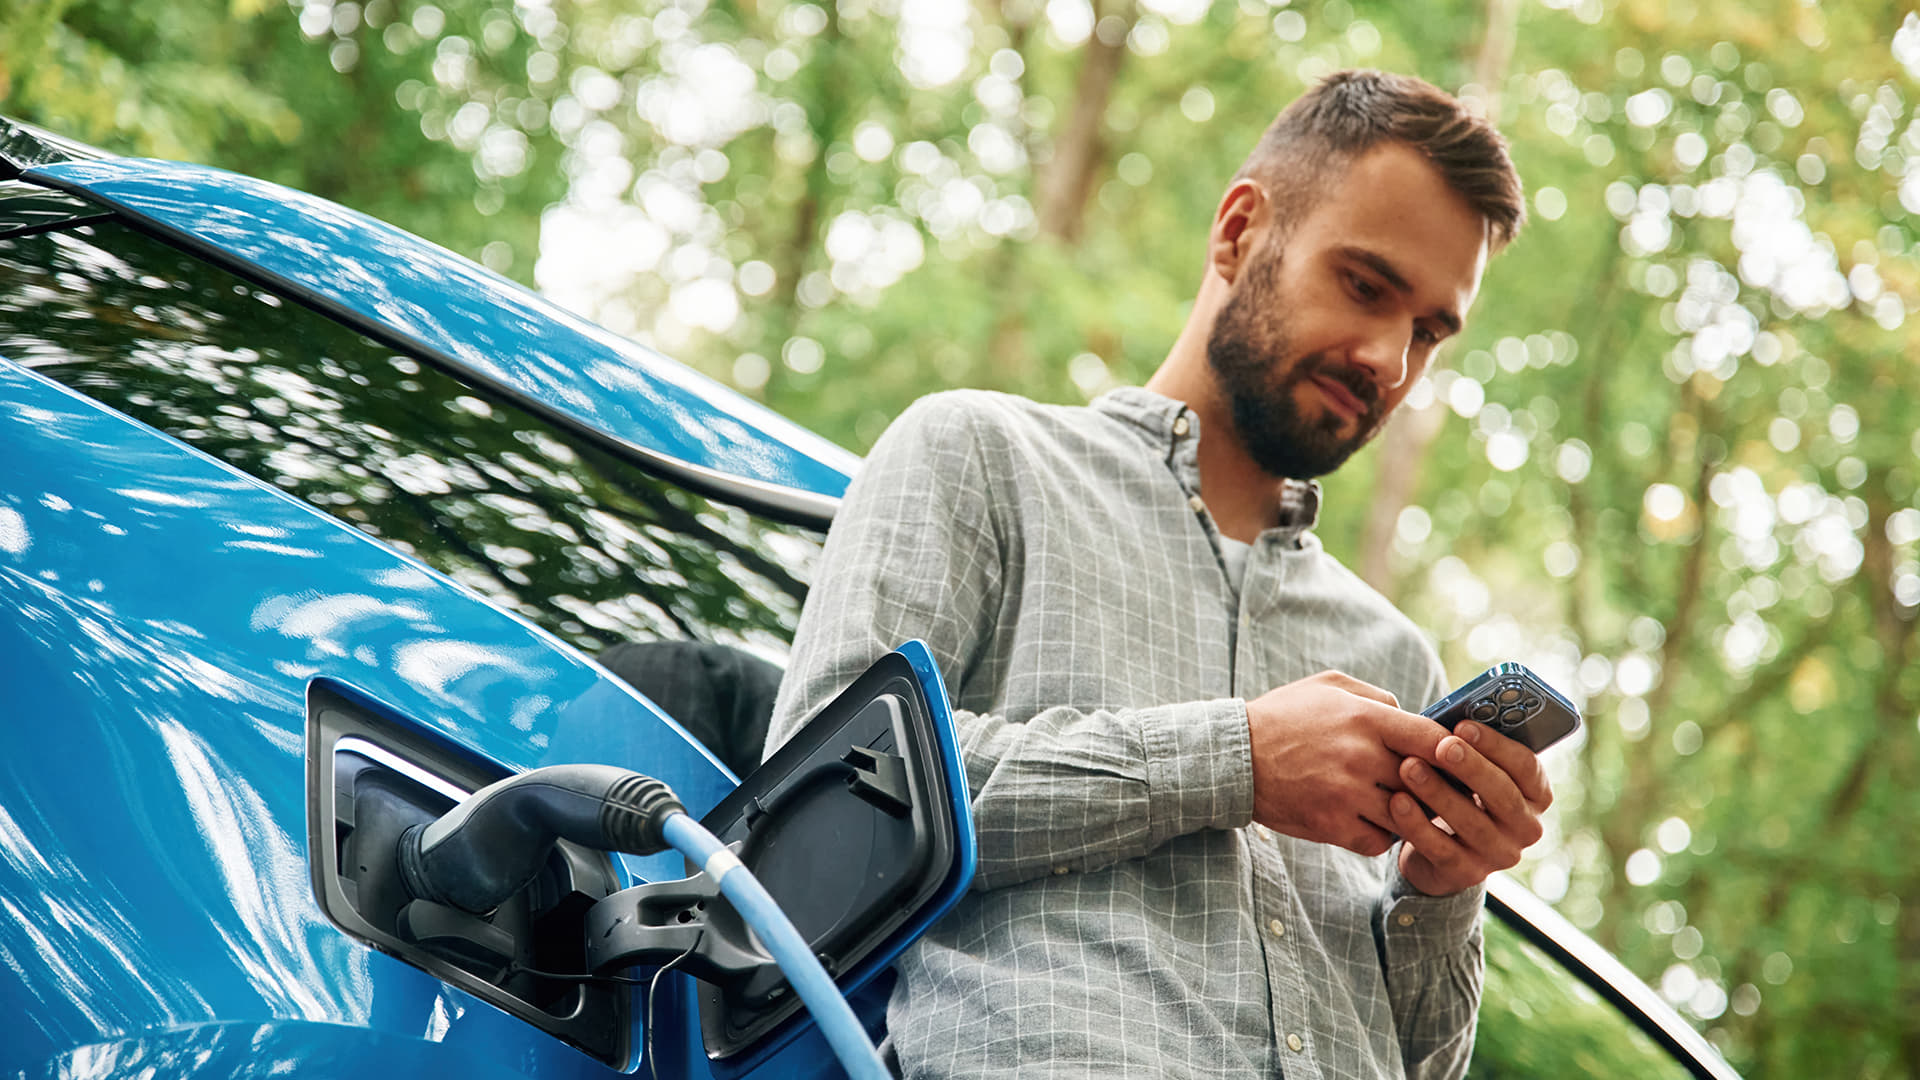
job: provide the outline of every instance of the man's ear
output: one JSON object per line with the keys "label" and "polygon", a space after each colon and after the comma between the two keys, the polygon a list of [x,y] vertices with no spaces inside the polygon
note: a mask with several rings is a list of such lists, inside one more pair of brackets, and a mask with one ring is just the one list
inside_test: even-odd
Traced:
{"label": "man's ear", "polygon": [[1246,265],[1260,236],[1272,223],[1272,203],[1261,184],[1248,176],[1234,181],[1221,199],[1209,233],[1208,250],[1208,268],[1229,285],[1233,284]]}

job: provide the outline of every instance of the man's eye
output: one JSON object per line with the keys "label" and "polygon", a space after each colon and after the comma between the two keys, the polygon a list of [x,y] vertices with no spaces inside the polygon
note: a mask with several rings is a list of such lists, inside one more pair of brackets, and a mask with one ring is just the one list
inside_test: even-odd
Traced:
{"label": "man's eye", "polygon": [[1416,326],[1414,336],[1416,340],[1430,346],[1436,345],[1440,340],[1440,336],[1429,328],[1422,326]]}
{"label": "man's eye", "polygon": [[1370,303],[1380,298],[1382,290],[1372,282],[1358,275],[1349,275],[1350,286],[1358,299]]}

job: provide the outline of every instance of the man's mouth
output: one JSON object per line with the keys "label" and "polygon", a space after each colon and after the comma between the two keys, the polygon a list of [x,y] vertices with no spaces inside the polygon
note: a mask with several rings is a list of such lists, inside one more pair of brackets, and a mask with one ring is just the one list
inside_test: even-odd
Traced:
{"label": "man's mouth", "polygon": [[1350,419],[1357,420],[1369,413],[1369,405],[1349,384],[1335,375],[1324,371],[1314,373],[1310,380],[1320,389],[1323,400],[1328,407]]}

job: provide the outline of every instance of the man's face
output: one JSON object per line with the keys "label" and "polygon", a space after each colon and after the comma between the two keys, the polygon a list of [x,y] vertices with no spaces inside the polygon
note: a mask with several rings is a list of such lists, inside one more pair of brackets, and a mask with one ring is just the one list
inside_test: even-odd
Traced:
{"label": "man's face", "polygon": [[1439,342],[1457,331],[1476,293],[1487,255],[1486,224],[1418,152],[1399,144],[1385,144],[1360,157],[1284,235],[1271,223],[1248,257],[1210,331],[1208,361],[1230,410],[1236,434],[1249,456],[1272,476],[1304,479],[1329,473],[1374,436],[1427,367]]}

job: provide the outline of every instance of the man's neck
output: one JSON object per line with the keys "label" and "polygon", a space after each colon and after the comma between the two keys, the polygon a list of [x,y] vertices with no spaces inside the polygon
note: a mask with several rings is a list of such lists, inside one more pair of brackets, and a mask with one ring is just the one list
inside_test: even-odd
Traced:
{"label": "man's neck", "polygon": [[1199,421],[1200,439],[1197,455],[1202,497],[1222,534],[1249,544],[1278,520],[1283,481],[1274,478],[1251,459],[1238,443],[1230,412],[1210,381],[1188,374],[1194,367],[1163,366],[1147,383],[1145,388],[1185,403]]}
{"label": "man's neck", "polygon": [[1201,437],[1197,457],[1203,498],[1221,533],[1235,540],[1252,543],[1260,533],[1278,521],[1283,481],[1277,480],[1247,457],[1233,437],[1230,415],[1201,416]]}

